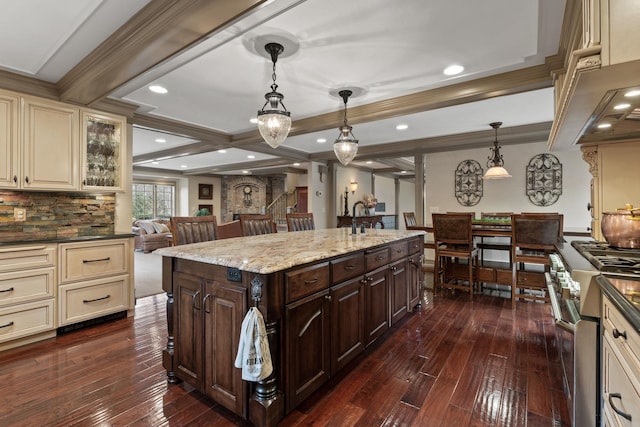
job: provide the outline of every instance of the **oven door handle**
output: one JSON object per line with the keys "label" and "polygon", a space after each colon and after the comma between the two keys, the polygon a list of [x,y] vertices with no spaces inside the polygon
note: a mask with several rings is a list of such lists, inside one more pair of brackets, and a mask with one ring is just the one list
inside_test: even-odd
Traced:
{"label": "oven door handle", "polygon": [[575,325],[563,319],[559,303],[555,289],[553,285],[550,281],[547,281],[547,286],[553,314],[555,321],[556,326],[566,331],[571,333],[575,333]]}

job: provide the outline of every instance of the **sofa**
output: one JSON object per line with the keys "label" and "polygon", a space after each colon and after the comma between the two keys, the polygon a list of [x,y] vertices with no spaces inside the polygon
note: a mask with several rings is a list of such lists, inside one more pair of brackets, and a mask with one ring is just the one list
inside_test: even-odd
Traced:
{"label": "sofa", "polygon": [[134,244],[135,250],[139,250],[148,253],[158,248],[167,247],[172,245],[172,236],[170,228],[170,219],[152,219],[150,220],[137,220],[133,222],[132,231],[134,235]]}

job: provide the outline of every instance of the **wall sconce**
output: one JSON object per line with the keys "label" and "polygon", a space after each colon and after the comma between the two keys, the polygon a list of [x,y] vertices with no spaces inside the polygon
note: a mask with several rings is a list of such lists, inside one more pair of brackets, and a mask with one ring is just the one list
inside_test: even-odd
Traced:
{"label": "wall sconce", "polygon": [[503,167],[504,163],[503,158],[499,151],[500,145],[499,147],[497,135],[498,129],[502,124],[502,122],[493,122],[489,124],[495,131],[495,136],[494,147],[491,148],[492,154],[488,159],[487,165],[488,169],[482,179],[499,179],[511,177],[507,170]]}
{"label": "wall sconce", "polygon": [[[265,50],[270,54],[273,65],[271,92],[265,94],[266,101],[262,108],[257,114],[259,132],[263,138],[272,148],[276,148],[282,144],[288,135],[291,127],[291,120],[290,113],[286,108],[282,102],[284,97],[281,93],[277,92],[278,85],[276,83],[276,63],[278,56],[284,51],[284,47],[280,44],[276,43],[269,43],[265,45]],[[269,104],[269,109],[265,110],[266,105]],[[283,107],[279,110],[279,103]]]}
{"label": "wall sconce", "polygon": [[353,195],[357,189],[358,187],[358,183],[356,182],[351,182],[349,187],[352,194]]}

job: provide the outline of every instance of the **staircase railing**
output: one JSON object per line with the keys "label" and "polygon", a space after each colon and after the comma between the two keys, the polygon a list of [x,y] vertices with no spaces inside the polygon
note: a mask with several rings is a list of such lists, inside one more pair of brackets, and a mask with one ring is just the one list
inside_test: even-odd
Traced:
{"label": "staircase railing", "polygon": [[286,216],[288,204],[289,197],[292,193],[283,192],[272,201],[266,208],[266,214],[272,215],[276,224],[281,226],[284,225],[286,226]]}

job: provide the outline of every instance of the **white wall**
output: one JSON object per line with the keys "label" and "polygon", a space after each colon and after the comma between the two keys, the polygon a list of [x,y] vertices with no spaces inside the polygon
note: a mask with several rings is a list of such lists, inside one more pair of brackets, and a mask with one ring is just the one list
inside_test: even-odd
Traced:
{"label": "white wall", "polygon": [[315,162],[310,162],[307,175],[308,197],[308,211],[314,213],[314,224],[316,229],[323,229],[329,227],[328,218],[326,209],[329,191],[328,190],[328,173],[326,165]]}
{"label": "white wall", "polygon": [[516,212],[558,212],[564,214],[564,226],[567,231],[586,231],[590,224],[590,216],[586,206],[590,199],[590,176],[587,163],[582,160],[581,150],[557,152],[552,152],[562,164],[563,184],[562,194],[556,203],[547,207],[539,207],[530,202],[525,193],[526,185],[526,167],[530,159],[535,155],[547,152],[545,142],[504,146],[500,151],[504,158],[505,166],[513,178],[483,181],[484,190],[483,197],[477,205],[470,207],[461,206],[456,199],[454,192],[454,174],[459,163],[464,160],[471,159],[478,161],[486,172],[486,164],[489,148],[427,154],[426,159],[426,203],[427,208],[426,223],[431,224],[431,215],[436,209],[440,212],[455,211],[474,211],[478,217],[483,211]]}
{"label": "white wall", "polygon": [[415,183],[404,180],[400,180],[399,184],[398,207],[398,229],[405,229],[405,226],[403,214],[405,212],[416,212],[415,205],[415,197],[414,195]]}

